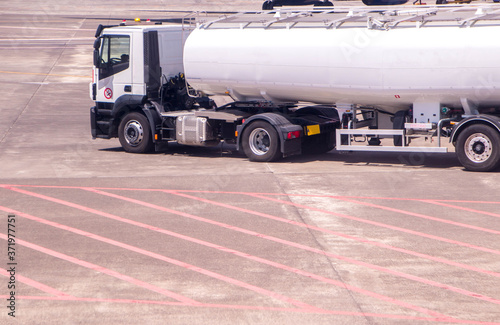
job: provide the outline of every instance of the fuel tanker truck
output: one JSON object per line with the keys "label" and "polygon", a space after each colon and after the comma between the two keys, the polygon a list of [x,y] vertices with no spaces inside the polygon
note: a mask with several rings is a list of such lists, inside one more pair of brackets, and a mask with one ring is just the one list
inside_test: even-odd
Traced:
{"label": "fuel tanker truck", "polygon": [[[377,7],[294,10],[288,9],[245,12],[218,17],[189,15],[182,24],[143,23],[127,26],[99,26],[94,45],[94,69],[90,92],[95,104],[91,109],[92,138],[118,138],[125,151],[135,153],[148,152],[172,141],[191,146],[215,146],[222,142],[233,144],[252,161],[268,162],[296,154],[327,152],[331,150],[348,151],[444,153],[454,149],[461,164],[470,171],[492,171],[500,166],[500,26],[500,8],[490,5],[451,6]],[[213,96],[229,96],[224,105],[216,105]]]}

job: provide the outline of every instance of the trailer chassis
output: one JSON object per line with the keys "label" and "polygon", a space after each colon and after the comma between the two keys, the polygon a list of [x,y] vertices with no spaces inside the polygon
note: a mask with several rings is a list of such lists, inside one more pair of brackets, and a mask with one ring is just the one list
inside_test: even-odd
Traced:
{"label": "trailer chassis", "polygon": [[[442,138],[448,138],[450,143],[454,145],[458,160],[469,171],[492,171],[500,166],[500,117],[488,114],[462,114],[441,118],[435,123],[420,123],[412,122],[411,111],[399,112],[394,115],[380,111],[375,108],[352,106],[348,108],[338,108],[343,113],[342,126],[336,133],[336,149],[340,151],[389,152],[445,153],[449,152],[449,146],[443,146]],[[381,114],[391,117],[393,128],[379,128],[380,124],[379,118]],[[432,145],[426,146],[410,146],[411,140],[421,138]],[[396,119],[398,114],[410,117],[404,124],[397,125]],[[383,138],[394,138],[394,145],[387,145],[387,140],[382,144]]]}

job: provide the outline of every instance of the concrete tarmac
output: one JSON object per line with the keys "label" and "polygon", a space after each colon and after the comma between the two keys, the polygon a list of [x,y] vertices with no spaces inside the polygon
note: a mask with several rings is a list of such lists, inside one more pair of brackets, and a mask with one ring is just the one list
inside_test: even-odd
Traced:
{"label": "concrete tarmac", "polygon": [[43,1],[3,2],[0,6],[0,87],[3,98],[0,114],[0,270],[1,324],[421,324],[500,324],[500,173],[466,173],[453,154],[349,153],[330,152],[322,155],[291,157],[275,163],[252,163],[228,144],[212,148],[192,148],[173,144],[163,152],[145,155],[127,154],[120,148],[118,140],[91,140],[89,119],[92,46],[96,26],[136,18],[179,18],[191,11],[259,10],[262,1],[63,1]]}

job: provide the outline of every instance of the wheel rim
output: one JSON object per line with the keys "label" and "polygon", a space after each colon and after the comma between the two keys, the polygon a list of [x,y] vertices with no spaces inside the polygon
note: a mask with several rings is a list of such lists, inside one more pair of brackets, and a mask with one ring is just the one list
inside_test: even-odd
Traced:
{"label": "wheel rim", "polygon": [[474,133],[468,137],[466,141],[464,146],[465,148],[465,152],[469,160],[476,163],[480,163],[484,162],[489,159],[492,153],[492,144],[490,139],[485,135],[481,133]]}
{"label": "wheel rim", "polygon": [[144,135],[144,131],[142,126],[139,122],[135,120],[130,120],[125,126],[124,131],[125,139],[129,145],[133,146],[137,146],[143,141]]}
{"label": "wheel rim", "polygon": [[250,148],[254,154],[259,155],[264,155],[269,151],[271,142],[271,139],[269,134],[265,129],[261,128],[255,128],[251,133],[249,137],[249,142]]}

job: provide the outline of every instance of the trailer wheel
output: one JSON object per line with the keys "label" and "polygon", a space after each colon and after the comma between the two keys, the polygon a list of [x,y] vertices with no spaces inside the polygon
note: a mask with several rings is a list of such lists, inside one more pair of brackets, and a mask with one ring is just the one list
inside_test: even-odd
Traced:
{"label": "trailer wheel", "polygon": [[474,171],[491,171],[500,165],[500,135],[498,131],[486,125],[480,124],[476,124],[468,127],[460,133],[457,139],[456,150],[459,161],[467,170]]}
{"label": "trailer wheel", "polygon": [[242,135],[242,147],[245,154],[251,161],[268,162],[278,160],[282,155],[280,148],[280,140],[277,132],[273,126],[267,122],[263,121],[257,121],[250,124],[244,131]]}
{"label": "trailer wheel", "polygon": [[132,153],[145,153],[151,151],[153,147],[149,122],[145,116],[137,112],[131,112],[126,115],[119,124],[118,134],[120,142],[125,151]]}

